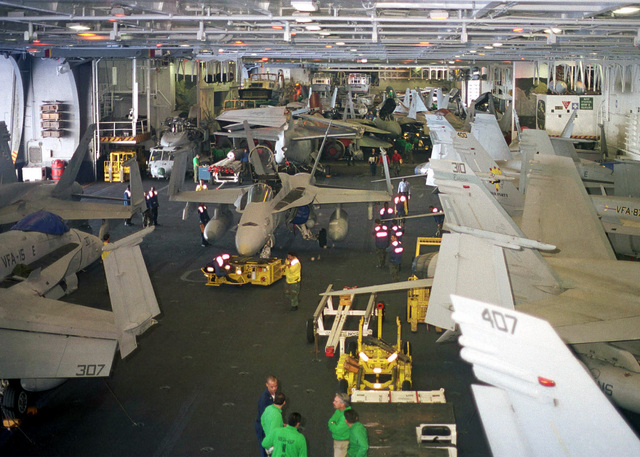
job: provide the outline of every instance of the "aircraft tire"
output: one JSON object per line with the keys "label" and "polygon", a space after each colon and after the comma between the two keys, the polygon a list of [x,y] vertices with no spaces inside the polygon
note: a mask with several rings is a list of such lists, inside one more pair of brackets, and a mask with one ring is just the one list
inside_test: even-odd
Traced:
{"label": "aircraft tire", "polygon": [[346,379],[342,379],[338,381],[338,393],[348,393],[348,383]]}
{"label": "aircraft tire", "polygon": [[24,417],[27,413],[29,402],[29,398],[27,393],[21,386],[11,383],[5,390],[2,399],[2,412],[6,419],[18,419]]}
{"label": "aircraft tire", "polygon": [[411,381],[407,380],[406,380],[404,381],[403,381],[401,390],[403,391],[407,391],[412,390],[412,386]]}

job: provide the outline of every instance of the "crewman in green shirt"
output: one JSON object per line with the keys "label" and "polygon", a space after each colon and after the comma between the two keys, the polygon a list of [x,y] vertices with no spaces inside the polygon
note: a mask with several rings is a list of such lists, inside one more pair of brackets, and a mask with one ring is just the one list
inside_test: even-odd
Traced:
{"label": "crewman in green shirt", "polygon": [[346,457],[349,441],[349,431],[350,429],[344,419],[344,412],[351,409],[349,397],[346,393],[337,393],[334,398],[333,403],[335,411],[328,422],[328,427],[334,440],[334,457]]}
{"label": "crewman in green shirt", "polygon": [[[276,430],[283,428],[284,424],[282,413],[282,408],[286,402],[286,398],[284,394],[278,391],[275,396],[273,404],[268,406],[264,411],[261,417],[261,424],[265,434],[265,438],[267,438]],[[266,454],[270,454],[269,449]]]}
{"label": "crewman in green shirt", "polygon": [[307,457],[307,447],[305,438],[298,430],[301,420],[301,415],[296,412],[292,412],[288,418],[287,425],[276,430],[272,433],[266,436],[262,443],[263,447],[268,448],[273,447],[272,457]]}
{"label": "crewman in green shirt", "polygon": [[348,457],[367,457],[367,453],[369,446],[367,432],[365,426],[359,421],[359,417],[356,411],[349,409],[344,412],[345,420],[349,428],[349,442],[347,454]]}
{"label": "crewman in green shirt", "polygon": [[193,163],[194,181],[196,183],[198,183],[199,178],[198,174],[199,174],[198,170],[200,163],[200,155],[196,154],[193,159]]}

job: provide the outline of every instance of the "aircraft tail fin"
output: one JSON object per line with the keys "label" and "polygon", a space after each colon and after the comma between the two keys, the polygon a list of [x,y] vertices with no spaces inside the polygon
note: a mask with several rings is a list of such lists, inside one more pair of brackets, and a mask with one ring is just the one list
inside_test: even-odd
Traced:
{"label": "aircraft tail fin", "polygon": [[640,442],[585,369],[566,346],[548,322],[526,314],[454,295],[451,299],[454,307],[453,317],[460,327],[462,334],[459,341],[462,346],[461,357],[472,365],[476,378],[493,386],[472,385],[476,402],[494,457],[561,455],[639,455]]}
{"label": "aircraft tail fin", "polygon": [[393,198],[393,186],[391,182],[389,167],[389,164],[387,160],[387,154],[385,150],[381,148],[380,149],[382,156],[382,163],[385,176],[385,179],[388,193],[390,198]]}
{"label": "aircraft tail fin", "polygon": [[146,206],[146,202],[144,192],[139,166],[135,158],[133,158],[122,164],[125,166],[129,166],[130,172],[130,178],[132,214],[143,211]]}
{"label": "aircraft tail fin", "polygon": [[184,183],[187,163],[188,158],[186,153],[179,153],[174,155],[174,161],[173,165],[169,183],[168,190],[169,199],[172,200],[179,194],[182,187]]}
{"label": "aircraft tail fin", "polygon": [[574,109],[568,121],[560,135],[561,138],[565,138],[567,139],[571,138],[572,133],[574,128],[574,122],[577,115],[577,109]]}
{"label": "aircraft tail fin", "polygon": [[160,314],[160,310],[139,245],[144,237],[156,227],[149,227],[105,246],[103,250],[111,251],[104,261],[104,266],[109,288],[109,293],[116,325],[120,331],[119,340],[120,353],[123,358],[132,352],[137,346],[136,338],[157,322],[153,318]]}
{"label": "aircraft tail fin", "polygon": [[59,181],[53,190],[52,195],[55,197],[63,194],[65,190],[71,187],[75,181],[80,168],[88,150],[88,146],[92,139],[96,128],[96,124],[90,124],[81,139],[75,151]]}
{"label": "aircraft tail fin", "polygon": [[513,158],[510,150],[506,142],[501,129],[495,116],[491,114],[483,113],[476,113],[474,121],[471,125],[471,132],[486,151],[494,160],[509,160]]}
{"label": "aircraft tail fin", "polygon": [[453,146],[459,157],[476,175],[481,176],[489,174],[489,178],[485,181],[485,185],[490,192],[509,214],[514,214],[515,212],[522,211],[524,204],[524,197],[512,182],[506,179],[502,179],[502,171],[493,158],[488,153],[486,149],[474,136],[461,132],[453,136]]}

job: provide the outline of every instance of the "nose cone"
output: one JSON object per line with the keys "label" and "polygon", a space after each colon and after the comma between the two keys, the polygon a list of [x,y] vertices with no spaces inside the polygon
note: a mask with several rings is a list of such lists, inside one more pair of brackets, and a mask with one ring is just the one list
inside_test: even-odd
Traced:
{"label": "nose cone", "polygon": [[258,253],[265,244],[267,240],[267,236],[264,229],[261,227],[253,225],[254,226],[239,226],[236,236],[236,248],[240,256],[252,256]]}

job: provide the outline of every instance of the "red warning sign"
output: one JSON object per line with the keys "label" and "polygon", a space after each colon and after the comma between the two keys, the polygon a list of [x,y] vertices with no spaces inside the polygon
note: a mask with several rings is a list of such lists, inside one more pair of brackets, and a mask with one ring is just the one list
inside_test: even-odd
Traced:
{"label": "red warning sign", "polygon": [[562,103],[565,109],[567,109],[569,106],[571,102],[569,101],[562,101]]}

